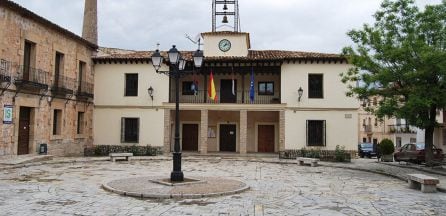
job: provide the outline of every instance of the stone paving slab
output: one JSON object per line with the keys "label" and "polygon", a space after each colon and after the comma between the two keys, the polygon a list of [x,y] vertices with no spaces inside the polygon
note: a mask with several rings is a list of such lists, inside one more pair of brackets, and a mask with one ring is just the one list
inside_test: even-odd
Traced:
{"label": "stone paving slab", "polygon": [[244,193],[229,196],[204,198],[196,200],[186,199],[157,201],[126,197],[105,191],[100,187],[103,182],[125,176],[135,177],[152,176],[169,176],[172,163],[168,160],[144,160],[115,163],[104,161],[72,162],[46,164],[10,169],[0,170],[0,211],[2,215],[254,215],[255,209],[263,209],[264,215],[440,215],[446,212],[446,197],[443,193],[425,194],[408,188],[406,183],[386,176],[366,172],[322,166],[318,167],[300,166],[284,161],[277,163],[242,160],[211,159],[185,160],[183,164],[183,170],[186,176],[220,177],[244,182],[252,188]]}
{"label": "stone paving slab", "polygon": [[52,160],[54,156],[50,155],[18,155],[20,156],[14,155],[10,155],[12,156],[0,156],[0,165],[15,165],[31,163],[39,162],[44,161]]}

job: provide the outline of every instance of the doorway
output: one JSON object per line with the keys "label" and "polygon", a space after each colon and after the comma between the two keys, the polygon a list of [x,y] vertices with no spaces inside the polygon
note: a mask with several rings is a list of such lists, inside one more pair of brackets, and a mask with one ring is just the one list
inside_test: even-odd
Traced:
{"label": "doorway", "polygon": [[182,150],[185,151],[198,151],[198,124],[183,124],[182,127]]}
{"label": "doorway", "polygon": [[220,126],[219,141],[220,151],[225,152],[236,152],[236,137],[237,139],[236,130],[236,125],[234,124],[222,124]]}
{"label": "doorway", "polygon": [[236,103],[237,99],[237,83],[235,79],[234,81],[234,92],[232,91],[233,85],[233,80],[221,80],[220,85],[220,102],[223,103]]}
{"label": "doorway", "polygon": [[263,153],[272,153],[274,152],[275,140],[275,129],[274,125],[258,125],[258,152]]}
{"label": "doorway", "polygon": [[30,120],[31,114],[31,108],[29,107],[20,107],[19,121],[18,144],[18,149],[17,153],[18,155],[29,154],[30,133],[30,126],[31,118]]}

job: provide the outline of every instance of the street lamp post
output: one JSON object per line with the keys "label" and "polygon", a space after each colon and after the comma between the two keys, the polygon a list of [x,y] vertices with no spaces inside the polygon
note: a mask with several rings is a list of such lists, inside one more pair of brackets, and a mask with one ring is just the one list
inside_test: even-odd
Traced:
{"label": "street lamp post", "polygon": [[[181,169],[181,162],[182,154],[180,149],[179,136],[179,80],[181,76],[182,72],[185,68],[186,64],[186,60],[182,58],[181,53],[177,50],[175,44],[168,52],[168,58],[170,65],[170,71],[160,71],[161,66],[163,59],[158,49],[154,53],[151,58],[152,59],[152,63],[157,73],[165,74],[175,79],[175,136],[174,141],[173,164],[173,170],[171,173],[171,182],[180,182],[184,181],[184,175]],[[193,56],[193,60],[195,68],[200,68],[203,62],[204,55],[202,51],[198,49]]]}

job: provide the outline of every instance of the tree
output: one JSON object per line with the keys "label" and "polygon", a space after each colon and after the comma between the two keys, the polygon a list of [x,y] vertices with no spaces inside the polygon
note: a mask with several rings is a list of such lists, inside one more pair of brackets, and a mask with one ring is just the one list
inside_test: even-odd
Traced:
{"label": "tree", "polygon": [[344,48],[343,53],[353,66],[349,71],[341,74],[343,83],[359,82],[361,85],[349,85],[348,96],[356,96],[361,99],[377,96],[381,99],[378,106],[370,111],[380,118],[389,117],[404,118],[409,124],[425,130],[426,161],[429,165],[433,158],[433,138],[434,130],[438,125],[436,118],[437,111],[446,107],[446,6],[446,0],[437,5],[427,5],[422,11],[415,5],[414,0],[385,0],[378,11],[374,14],[375,23],[371,25],[366,24],[359,30],[352,30],[347,33],[354,43],[354,46]]}

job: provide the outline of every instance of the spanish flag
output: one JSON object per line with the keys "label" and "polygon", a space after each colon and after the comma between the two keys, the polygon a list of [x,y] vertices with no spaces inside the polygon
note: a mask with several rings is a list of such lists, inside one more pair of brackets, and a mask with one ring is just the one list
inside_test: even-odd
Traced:
{"label": "spanish flag", "polygon": [[210,80],[208,88],[208,95],[210,99],[214,100],[215,103],[217,101],[217,97],[214,81],[213,74],[211,70],[210,76]]}

